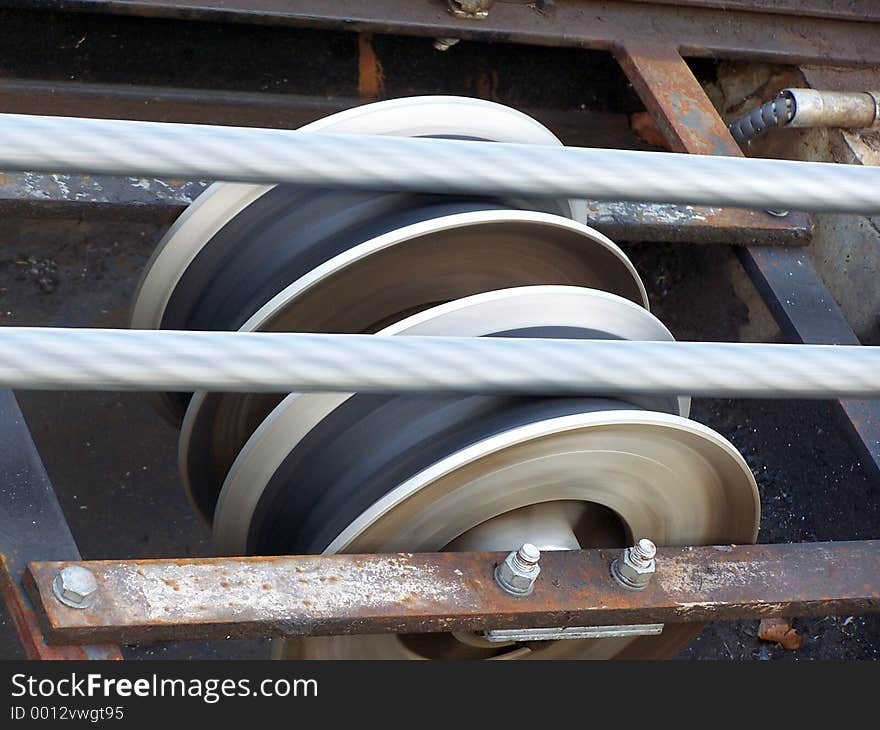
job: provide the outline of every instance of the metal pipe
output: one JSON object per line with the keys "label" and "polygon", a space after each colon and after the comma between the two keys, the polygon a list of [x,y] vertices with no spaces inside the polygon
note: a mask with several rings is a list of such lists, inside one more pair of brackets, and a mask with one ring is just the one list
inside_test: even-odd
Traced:
{"label": "metal pipe", "polygon": [[853,346],[492,338],[434,337],[287,333],[208,332],[0,327],[0,388],[55,390],[130,390],[268,392],[314,391],[343,392],[432,392],[542,394],[685,394],[722,397],[806,397],[811,398],[880,397],[880,347]]}
{"label": "metal pipe", "polygon": [[778,97],[792,100],[793,105],[792,116],[785,126],[794,127],[818,127],[863,129],[880,125],[880,91],[854,92],[841,92],[818,90],[803,88],[782,89]]}
{"label": "metal pipe", "polygon": [[852,92],[841,92],[818,90],[806,88],[790,88],[781,90],[775,99],[749,111],[730,122],[729,130],[739,144],[746,144],[769,129],[775,127],[871,129],[880,126],[880,91]]}
{"label": "metal pipe", "polygon": [[508,194],[760,208],[865,213],[880,213],[880,167],[634,151],[523,145],[454,140],[312,133],[282,130],[2,114],[0,118],[0,170],[80,173],[261,182],[284,182],[322,187],[478,194]]}

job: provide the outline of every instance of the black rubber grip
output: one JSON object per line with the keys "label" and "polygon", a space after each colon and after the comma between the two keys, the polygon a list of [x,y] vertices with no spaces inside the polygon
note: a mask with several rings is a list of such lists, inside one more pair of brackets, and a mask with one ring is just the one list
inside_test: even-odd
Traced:
{"label": "black rubber grip", "polygon": [[783,127],[793,118],[794,109],[793,100],[788,96],[781,96],[733,120],[729,125],[729,130],[738,144],[742,145],[747,143],[771,127]]}

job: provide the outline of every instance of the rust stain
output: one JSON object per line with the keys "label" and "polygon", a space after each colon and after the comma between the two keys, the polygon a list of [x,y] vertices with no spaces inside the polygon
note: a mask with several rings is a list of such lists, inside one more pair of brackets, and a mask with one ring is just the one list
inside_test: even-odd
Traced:
{"label": "rust stain", "polygon": [[782,645],[786,650],[798,650],[803,644],[806,638],[794,629],[790,620],[783,618],[769,618],[762,619],[759,626],[758,637],[761,640]]}
{"label": "rust stain", "polygon": [[358,37],[358,84],[359,96],[363,99],[378,99],[384,93],[384,70],[378,58],[372,45],[372,34],[362,32]]}
{"label": "rust stain", "polygon": [[[660,128],[652,115],[644,110],[630,115],[630,127],[635,134],[643,141],[653,146],[665,149],[669,149],[669,144],[665,134]],[[638,208],[643,210],[643,205]]]}
{"label": "rust stain", "polygon": [[[0,552],[0,597],[5,605],[22,646],[28,659],[35,660],[87,660],[92,658],[81,645],[50,645],[46,643],[35,611],[31,608],[18,583],[9,568],[5,555]],[[93,653],[102,659],[115,660],[122,660],[118,647],[110,645],[93,646]]]}
{"label": "rust stain", "polygon": [[[160,561],[145,570],[148,578],[130,581],[135,572],[131,562],[113,561],[100,571],[111,599],[86,612],[63,611],[50,600],[47,609],[58,627],[59,636],[132,642],[181,638],[198,628],[200,634],[248,636],[303,634],[441,631],[450,626],[528,625],[539,618],[551,625],[572,620],[640,623],[641,612],[657,612],[671,623],[715,618],[762,617],[803,610],[808,615],[823,610],[855,612],[878,609],[876,585],[871,584],[871,563],[866,574],[832,576],[827,570],[801,577],[797,565],[836,563],[850,550],[853,556],[876,557],[879,548],[870,543],[862,547],[853,545],[767,546],[712,546],[701,548],[664,548],[658,558],[658,574],[650,586],[637,596],[609,581],[609,566],[617,551],[587,551],[576,556],[548,554],[538,589],[529,598],[511,598],[495,585],[490,572],[500,555],[491,553],[436,554],[399,557],[350,555]],[[32,564],[44,594],[58,564]],[[217,591],[222,581],[230,585],[222,594]],[[297,583],[293,590],[269,590]],[[179,581],[180,594],[167,587]],[[829,583],[813,586],[820,577]]]}

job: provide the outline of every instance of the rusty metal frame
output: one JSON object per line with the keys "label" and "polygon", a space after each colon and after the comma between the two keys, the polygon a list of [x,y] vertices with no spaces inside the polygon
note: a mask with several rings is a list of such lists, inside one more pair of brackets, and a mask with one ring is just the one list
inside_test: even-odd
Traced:
{"label": "rusty metal frame", "polygon": [[0,0],[0,8],[24,8],[211,21],[335,29],[360,32],[447,37],[498,42],[611,50],[622,40],[640,45],[662,39],[675,43],[675,49],[689,56],[757,60],[770,62],[845,65],[880,63],[880,46],[876,42],[877,11],[866,10],[871,0],[810,0],[812,12],[793,15],[801,5],[793,0],[757,0],[749,4],[736,0],[735,7],[717,0],[691,0],[685,10],[667,3],[624,0],[558,0],[552,3],[496,2],[485,19],[458,18],[451,13],[445,0],[268,0],[43,0]]}
{"label": "rusty metal frame", "polygon": [[618,586],[609,569],[620,550],[559,551],[543,553],[540,575],[530,596],[512,596],[494,582],[494,567],[506,557],[506,553],[447,553],[228,558],[190,560],[102,561],[80,563],[96,575],[99,589],[91,608],[68,608],[53,596],[52,581],[66,562],[43,562],[30,564],[25,581],[50,640],[69,642],[114,641],[132,643],[187,639],[250,638],[301,635],[446,632],[458,630],[625,625],[880,611],[880,583],[876,580],[880,563],[880,541],[662,548],[656,556],[656,574],[644,590],[634,591]]}
{"label": "rusty metal frame", "polygon": [[[0,394],[0,425],[29,461],[28,478],[14,483],[38,506],[40,530],[8,531],[21,504],[0,499],[0,550],[8,550],[0,567],[0,587],[31,658],[119,658],[118,647],[94,642],[386,631],[418,631],[690,621],[787,615],[850,613],[880,610],[880,542],[872,542],[661,549],[655,582],[643,593],[626,592],[608,578],[609,551],[582,551],[545,555],[539,589],[527,599],[507,596],[490,579],[498,554],[338,556],[84,563],[99,575],[101,598],[91,610],[68,609],[54,599],[50,585],[57,568],[80,558],[64,518],[11,394]],[[741,154],[682,55],[800,63],[880,64],[876,33],[880,14],[869,0],[684,0],[687,12],[672,6],[672,0],[560,0],[548,13],[524,4],[496,3],[485,21],[460,20],[445,12],[443,0],[321,3],[314,0],[241,0],[237,5],[216,0],[0,0],[1,6],[332,28],[365,32],[458,37],[489,41],[596,48],[612,51],[673,149],[700,154]],[[801,242],[810,234],[810,218],[794,212],[779,220],[759,212],[731,211],[698,235],[713,241],[744,244],[737,254],[791,341],[854,344],[859,342],[807,258],[795,249],[756,245],[758,241]],[[846,400],[837,409],[870,468],[880,474],[880,403]],[[195,189],[172,190],[161,202],[128,199],[124,186],[106,200],[131,213],[131,201],[153,216],[172,217]],[[636,236],[651,229],[629,209],[609,223]],[[381,590],[359,591],[360,602],[351,603],[353,587],[361,586],[379,569],[386,571]],[[38,612],[52,641],[87,643],[84,647],[47,644],[36,621]],[[0,451],[0,475],[15,463],[10,451]],[[19,192],[8,180],[6,205],[14,205]],[[34,602],[21,589],[23,577]]]}
{"label": "rusty metal frame", "polygon": [[[32,79],[0,79],[0,102],[7,111],[94,116],[114,116],[188,122],[227,120],[240,124],[257,124],[269,108],[274,122],[292,127],[375,96],[375,55],[368,40],[371,32],[434,36],[449,23],[474,32],[477,39],[613,50],[622,37],[677,38],[676,48],[685,30],[703,26],[701,39],[692,50],[699,55],[723,55],[728,52],[709,43],[717,42],[720,17],[727,31],[739,33],[743,54],[759,53],[760,39],[753,39],[751,33],[764,34],[769,23],[779,46],[788,50],[785,38],[803,31],[788,15],[749,12],[743,27],[731,13],[708,7],[710,15],[701,20],[672,7],[640,2],[597,3],[581,0],[559,4],[541,13],[525,4],[498,3],[485,21],[462,20],[449,14],[444,0],[381,0],[372,3],[286,1],[244,0],[240,3],[200,3],[191,8],[187,0],[127,0],[123,3],[83,0],[0,0],[0,7],[90,12],[139,18],[165,17],[197,20],[216,11],[223,21],[319,29],[360,30],[360,53],[374,56],[366,86],[373,88],[360,99],[325,100],[285,95],[39,81]],[[758,240],[780,245],[808,243],[812,229],[808,217],[780,219],[761,211],[726,208],[591,203],[589,223],[616,240],[746,244]],[[66,219],[118,220],[120,216],[167,223],[192,199],[192,182],[184,186],[156,183],[145,189],[130,182],[72,176],[59,185],[51,176],[10,176],[0,179],[0,213],[11,217],[48,216]],[[577,123],[595,131],[602,123],[619,125],[621,115],[581,112],[569,118],[546,118],[537,110],[527,110],[559,132]],[[848,47],[871,23],[858,20],[859,15],[842,5],[835,21],[855,26],[853,34],[832,33],[823,50],[827,55],[839,38]],[[638,33],[639,24],[645,24],[645,33]],[[143,200],[152,194],[154,203]]]}
{"label": "rusty metal frame", "polygon": [[76,642],[83,645],[50,645],[44,640],[33,605],[22,587],[22,579],[31,560],[52,556],[60,560],[79,560],[79,552],[15,398],[10,391],[0,391],[0,596],[6,605],[27,657],[33,659],[122,659],[118,646],[87,642]]}
{"label": "rusty metal frame", "polygon": [[[634,87],[666,136],[674,151],[702,154],[741,156],[742,152],[682,56],[673,46],[624,44],[617,49],[616,56]],[[738,256],[780,327],[789,340],[796,343],[859,345],[859,341],[807,256],[790,249],[764,245],[752,245],[736,249]],[[867,469],[875,478],[880,476],[880,400],[845,400],[836,402],[837,415]],[[806,214],[793,212],[786,217],[805,226]]]}
{"label": "rusty metal frame", "polygon": [[[0,216],[8,220],[46,220],[102,222],[127,221],[169,226],[209,183],[197,181],[137,180],[96,175],[53,175],[29,173],[4,173],[0,179]],[[743,209],[626,202],[587,201],[587,223],[616,241],[649,241],[654,243],[723,244],[746,245],[756,240],[772,241],[775,245],[798,247],[809,243],[813,225],[807,216],[793,216],[791,221],[770,216],[763,212]]]}

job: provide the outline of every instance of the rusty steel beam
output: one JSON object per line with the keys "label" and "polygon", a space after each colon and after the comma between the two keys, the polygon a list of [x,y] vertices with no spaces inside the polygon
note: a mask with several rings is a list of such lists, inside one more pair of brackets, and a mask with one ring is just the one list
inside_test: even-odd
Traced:
{"label": "rusty steel beam", "polygon": [[[48,219],[103,222],[122,221],[170,225],[207,186],[206,182],[124,178],[92,175],[25,173],[0,173],[0,216],[4,221],[37,219],[44,221]],[[616,241],[674,242],[700,244],[724,243],[745,245],[760,240],[782,245],[803,245],[809,242],[811,231],[808,219],[796,220],[792,225],[757,211],[739,209],[663,204],[587,201],[587,223]]]}
{"label": "rusty steel beam", "polygon": [[[617,50],[616,57],[639,95],[676,152],[742,156],[742,152],[687,64],[673,47],[650,44],[642,46],[622,46]],[[859,341],[807,256],[797,251],[764,245],[737,248],[741,262],[788,340],[796,343],[858,345]],[[867,471],[875,478],[880,477],[880,400],[843,400],[836,403],[836,412]],[[809,217],[802,213],[792,212],[785,217],[797,226],[809,225]]]}
{"label": "rusty steel beam", "polygon": [[[7,112],[30,114],[38,113],[192,123],[222,122],[237,126],[294,127],[361,103],[358,99],[302,97],[279,94],[73,83],[62,83],[0,78],[0,107]],[[94,175],[56,175],[8,172],[0,174],[0,215],[4,219],[54,219],[83,221],[135,221],[169,225],[206,186],[205,182],[128,179]],[[783,245],[808,244],[812,229],[808,218],[781,219],[753,210],[699,206],[588,201],[588,224],[618,241],[750,244],[759,241]],[[595,112],[525,109],[527,113],[548,126],[567,143],[616,147],[624,143],[625,115]]]}
{"label": "rusty steel beam", "polygon": [[652,4],[664,4],[702,8],[715,8],[720,10],[749,12],[763,14],[775,14],[849,20],[860,22],[873,22],[880,21],[880,7],[875,0],[629,0],[630,2]]}
{"label": "rusty steel beam", "polygon": [[118,646],[88,642],[75,642],[84,646],[48,645],[44,638],[32,604],[22,587],[21,580],[28,562],[36,558],[52,556],[57,559],[78,560],[80,556],[52,487],[15,399],[11,391],[0,391],[0,598],[5,604],[26,655],[29,659],[122,659]]}
{"label": "rusty steel beam", "polygon": [[809,244],[812,233],[812,222],[808,216],[793,216],[791,220],[768,215],[762,211],[734,208],[624,202],[605,202],[587,201],[588,224],[616,241],[642,242],[640,241],[748,245],[759,242],[783,246],[797,246]]}
{"label": "rusty steel beam", "polygon": [[331,3],[315,0],[0,0],[0,7],[129,15],[151,17],[323,28],[361,32],[440,37],[608,50],[623,40],[635,45],[660,40],[674,45],[686,55],[786,63],[821,63],[835,65],[878,64],[880,56],[876,25],[861,18],[858,10],[793,15],[781,13],[765,1],[765,10],[722,7],[719,2],[696,3],[685,9],[668,4],[636,3],[620,0],[559,0],[542,8],[530,3],[494,3],[487,18],[478,21],[453,17],[444,0],[337,0]]}
{"label": "rusty steel beam", "polygon": [[70,562],[42,562],[29,565],[27,585],[49,636],[64,642],[117,641],[127,643],[190,639],[382,633],[411,633],[468,630],[690,622],[782,616],[849,614],[880,610],[880,541],[660,548],[656,560],[656,575],[642,592],[621,588],[611,576],[610,566],[620,550],[559,551],[542,554],[540,575],[531,596],[512,596],[497,585],[492,572],[504,553],[454,553],[234,558],[82,562],[97,578],[98,592],[91,608],[67,608],[54,597],[51,585],[59,569]]}

